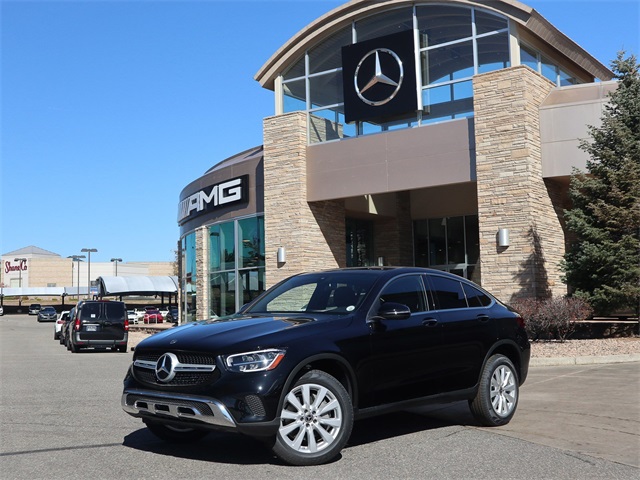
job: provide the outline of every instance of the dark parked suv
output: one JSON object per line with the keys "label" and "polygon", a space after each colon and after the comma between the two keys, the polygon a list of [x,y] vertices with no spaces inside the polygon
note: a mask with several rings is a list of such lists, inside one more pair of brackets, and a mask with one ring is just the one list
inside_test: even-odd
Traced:
{"label": "dark parked suv", "polygon": [[186,324],[151,336],[136,346],[133,362],[125,378],[121,405],[126,412],[141,419],[156,436],[169,441],[193,441],[213,430],[238,432],[265,440],[282,460],[294,465],[322,464],[336,457],[349,438],[355,419],[431,402],[449,402],[466,398],[475,417],[481,425],[496,426],[507,424],[516,411],[520,386],[526,379],[531,352],[522,317],[476,285],[460,277],[438,271],[419,268],[364,268],[337,270],[296,275],[276,285],[231,316]]}
{"label": "dark parked suv", "polygon": [[67,328],[66,344],[68,349],[75,353],[82,348],[93,347],[102,348],[109,347],[113,350],[117,349],[122,352],[127,352],[128,334],[129,325],[125,303],[117,301],[82,301],[77,304],[74,315]]}

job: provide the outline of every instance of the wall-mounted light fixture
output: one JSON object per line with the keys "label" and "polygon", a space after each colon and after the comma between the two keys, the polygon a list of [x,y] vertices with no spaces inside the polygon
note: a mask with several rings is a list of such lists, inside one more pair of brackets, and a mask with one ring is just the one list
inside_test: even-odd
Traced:
{"label": "wall-mounted light fixture", "polygon": [[278,264],[282,264],[286,263],[286,252],[285,247],[278,247],[277,252],[277,262]]}
{"label": "wall-mounted light fixture", "polygon": [[509,230],[510,229],[502,228],[498,230],[497,239],[499,248],[500,247],[505,248],[510,246],[509,231]]}

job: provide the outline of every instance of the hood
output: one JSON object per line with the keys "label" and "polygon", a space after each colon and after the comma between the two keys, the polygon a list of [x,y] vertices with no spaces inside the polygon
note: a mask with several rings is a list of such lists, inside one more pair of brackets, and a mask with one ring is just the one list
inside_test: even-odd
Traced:
{"label": "hood", "polygon": [[284,338],[278,334],[276,345],[269,343],[276,341],[275,335],[285,331],[297,329],[306,329],[311,325],[319,323],[317,319],[301,316],[281,316],[233,315],[212,320],[195,322],[172,328],[143,340],[136,348],[136,352],[147,350],[178,350],[209,351],[218,353],[233,352],[239,347],[258,348],[277,346]]}

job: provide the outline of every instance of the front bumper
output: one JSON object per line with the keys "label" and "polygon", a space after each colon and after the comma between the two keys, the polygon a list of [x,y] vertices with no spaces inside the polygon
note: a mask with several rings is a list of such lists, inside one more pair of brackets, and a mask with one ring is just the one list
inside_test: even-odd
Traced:
{"label": "front bumper", "polygon": [[182,420],[225,429],[236,429],[236,423],[224,405],[217,400],[197,395],[188,395],[153,391],[141,389],[125,389],[122,395],[121,404],[124,411],[134,417],[176,420]]}

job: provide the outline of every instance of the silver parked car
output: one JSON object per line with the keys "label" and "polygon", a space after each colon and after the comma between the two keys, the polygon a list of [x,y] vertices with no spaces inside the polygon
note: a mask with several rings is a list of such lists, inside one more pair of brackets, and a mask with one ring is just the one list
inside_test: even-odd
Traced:
{"label": "silver parked car", "polygon": [[37,318],[38,322],[56,321],[58,316],[56,310],[51,306],[47,306],[42,308],[38,311]]}

